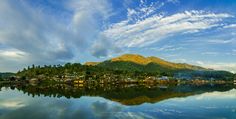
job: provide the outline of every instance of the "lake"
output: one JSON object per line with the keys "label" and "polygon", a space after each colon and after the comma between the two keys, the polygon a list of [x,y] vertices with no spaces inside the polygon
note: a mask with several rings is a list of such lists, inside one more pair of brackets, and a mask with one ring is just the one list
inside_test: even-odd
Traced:
{"label": "lake", "polygon": [[115,85],[107,86],[87,87],[71,86],[62,84],[54,85],[9,85],[0,85],[0,119],[73,119],[77,118],[82,119],[144,119],[207,119],[236,119],[236,85],[214,85],[210,84],[198,85],[176,85],[168,86],[170,85],[148,86],[127,85],[119,86]]}

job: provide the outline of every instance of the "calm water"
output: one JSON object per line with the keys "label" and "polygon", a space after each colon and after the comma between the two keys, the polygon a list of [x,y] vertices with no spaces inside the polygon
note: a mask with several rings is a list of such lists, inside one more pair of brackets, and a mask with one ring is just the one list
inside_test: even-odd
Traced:
{"label": "calm water", "polygon": [[82,119],[117,119],[115,118],[126,119],[130,118],[137,119],[187,119],[191,118],[192,119],[236,119],[236,91],[235,86],[214,86],[210,85],[198,86],[185,85],[175,86],[160,86],[152,87],[128,86],[124,87],[116,86],[118,87],[112,86],[107,89],[103,87],[89,88],[81,88],[61,85],[55,86],[14,86],[2,86],[0,93],[0,119],[68,119],[72,118],[73,119],[77,118]]}

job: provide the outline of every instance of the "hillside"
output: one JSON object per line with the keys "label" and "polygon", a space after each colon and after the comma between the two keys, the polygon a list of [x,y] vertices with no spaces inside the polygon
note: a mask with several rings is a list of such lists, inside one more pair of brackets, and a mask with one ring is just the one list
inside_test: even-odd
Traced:
{"label": "hillside", "polygon": [[120,79],[125,78],[142,79],[151,76],[157,77],[162,76],[167,76],[176,78],[181,79],[221,79],[219,80],[228,79],[233,79],[233,74],[229,72],[225,71],[220,71],[212,70],[193,65],[176,63],[172,63],[156,57],[144,57],[140,55],[132,54],[126,54],[124,55],[101,62],[89,62],[82,65],[79,63],[73,63],[75,64],[68,63],[64,65],[56,65],[52,66],[52,65],[46,66],[48,65],[42,66],[36,66],[32,65],[32,67],[25,68],[17,73],[16,75],[22,77],[22,79],[40,77],[46,77],[49,79],[59,77],[68,76],[82,76],[86,79],[104,79],[104,77],[111,79],[111,77]]}
{"label": "hillside", "polygon": [[204,68],[197,66],[190,65],[186,64],[176,63],[172,63],[159,58],[153,56],[149,57],[144,57],[140,55],[134,54],[127,54],[123,55],[119,57],[111,59],[112,62],[123,61],[131,62],[136,63],[141,65],[156,64],[157,64],[163,67],[173,69],[184,69],[199,70],[203,70]]}
{"label": "hillside", "polygon": [[118,70],[138,71],[149,72],[169,72],[183,70],[207,70],[207,69],[197,66],[187,64],[177,63],[172,63],[156,57],[145,57],[140,55],[134,54],[125,54],[118,57],[102,62],[98,63],[98,62],[92,64],[90,63],[85,63],[85,65],[89,65],[103,67]]}
{"label": "hillside", "polygon": [[219,79],[232,79],[233,75],[232,73],[225,71],[219,71],[205,68],[188,64],[184,63],[175,63],[169,62],[159,58],[151,56],[152,57],[146,57],[136,54],[125,54],[118,57],[112,58],[112,59],[101,62],[91,63],[87,63],[84,65],[89,66],[94,66],[110,70],[116,70],[129,72],[134,73],[134,75],[141,73],[152,75],[153,74],[172,76],[178,78],[184,78],[186,79],[197,78],[212,79],[210,78]]}

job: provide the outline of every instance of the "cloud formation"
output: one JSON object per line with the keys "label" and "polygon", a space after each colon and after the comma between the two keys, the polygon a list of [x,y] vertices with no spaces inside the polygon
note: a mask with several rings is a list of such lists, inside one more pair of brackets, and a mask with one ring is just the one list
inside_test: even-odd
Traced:
{"label": "cloud formation", "polygon": [[236,24],[232,24],[224,26],[224,28],[236,28]]}
{"label": "cloud formation", "polygon": [[[1,18],[0,23],[1,30],[0,31],[0,45],[6,46],[3,48],[0,47],[1,52],[0,57],[1,57],[0,62],[4,62],[2,67],[6,71],[9,64],[13,64],[16,66],[12,70],[16,70],[31,64],[54,64],[61,63],[72,60],[76,56],[78,52],[86,52],[95,39],[98,38],[100,26],[96,23],[108,18],[109,16],[109,5],[106,0],[99,1],[89,0],[83,0],[79,1],[75,0],[70,0],[65,6],[68,10],[72,12],[71,16],[68,24],[64,24],[57,21],[53,15],[44,13],[40,8],[32,8],[27,2],[23,1],[14,1],[2,0],[0,6],[0,14]],[[11,59],[13,58],[18,58],[18,60],[21,60],[21,58],[27,59],[27,64],[23,64],[19,61],[6,60],[3,59]]]}
{"label": "cloud formation", "polygon": [[217,70],[226,70],[232,72],[232,73],[236,73],[236,63],[228,63],[220,62],[216,63],[210,62],[196,61],[196,64],[201,66]]}
{"label": "cloud formation", "polygon": [[217,39],[213,39],[215,40],[208,40],[207,42],[214,44],[225,44],[232,43],[236,40],[232,39],[228,40]]}
{"label": "cloud formation", "polygon": [[130,20],[129,16],[128,15],[128,19],[112,25],[111,24],[110,28],[104,31],[105,36],[112,38],[113,42],[117,45],[119,46],[132,47],[143,47],[157,42],[165,38],[178,34],[199,32],[203,30],[208,29],[215,27],[220,26],[220,21],[221,21],[226,18],[232,17],[232,15],[225,13],[219,13],[219,14],[204,12],[206,11],[197,11],[191,10],[193,11],[186,11],[182,13],[178,13],[168,16],[160,15],[156,15],[149,17],[148,17],[143,20],[138,20],[134,21]]}
{"label": "cloud formation", "polygon": [[[41,13],[37,10],[33,9],[23,2],[19,1],[11,1],[4,0],[1,1],[0,10],[1,22],[5,24],[1,24],[0,37],[0,44],[6,46],[5,51],[1,53],[1,57],[6,58],[12,59],[12,57],[19,58],[23,57],[27,59],[31,59],[34,63],[47,63],[47,61],[53,60],[57,62],[60,60],[67,59],[73,57],[73,55],[71,52],[72,49],[67,45],[65,40],[67,36],[71,36],[71,34],[65,30],[64,30],[62,25],[55,22],[51,17]],[[15,63],[17,67],[17,62],[6,62],[6,66],[9,63]],[[17,6],[16,3],[17,2]]]}

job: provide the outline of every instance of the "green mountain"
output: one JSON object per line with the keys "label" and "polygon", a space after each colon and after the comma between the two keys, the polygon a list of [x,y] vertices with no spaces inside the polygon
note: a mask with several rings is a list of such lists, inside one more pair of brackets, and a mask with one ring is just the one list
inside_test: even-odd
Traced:
{"label": "green mountain", "polygon": [[159,58],[151,56],[152,57],[145,57],[140,55],[134,54],[125,54],[118,57],[112,58],[112,59],[101,62],[85,63],[85,65],[90,66],[96,66],[102,68],[113,70],[132,72],[144,73],[155,74],[173,76],[177,78],[181,78],[190,79],[194,78],[215,79],[232,79],[233,75],[232,73],[225,71],[219,71],[211,69],[204,68],[199,66],[192,65],[184,63],[175,63],[169,62]]}
{"label": "green mountain", "polygon": [[145,57],[140,55],[134,54],[124,54],[124,55],[114,58],[107,60],[103,62],[97,63],[99,62],[94,63],[88,62],[90,63],[85,63],[85,65],[89,65],[102,67],[111,69],[120,70],[136,71],[153,72],[169,72],[183,70],[210,70],[208,69],[197,66],[181,63],[175,63],[169,62],[159,58],[155,57]]}
{"label": "green mountain", "polygon": [[196,70],[200,69],[204,69],[204,68],[196,66],[186,64],[176,63],[172,63],[156,57],[150,56],[152,57],[144,57],[140,55],[134,54],[127,54],[123,55],[119,57],[111,59],[112,62],[123,61],[132,62],[137,64],[144,65],[154,64],[159,65],[166,68],[175,69],[198,69]]}

